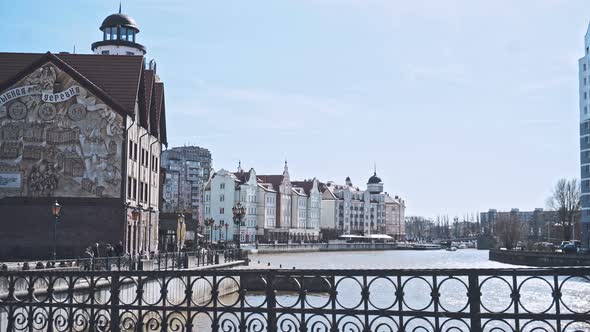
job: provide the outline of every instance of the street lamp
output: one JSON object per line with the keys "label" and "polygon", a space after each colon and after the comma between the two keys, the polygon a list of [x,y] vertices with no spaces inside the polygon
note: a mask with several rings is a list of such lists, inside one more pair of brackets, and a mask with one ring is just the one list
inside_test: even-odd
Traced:
{"label": "street lamp", "polygon": [[[237,243],[237,248],[240,249],[240,240],[241,232],[240,232],[242,221],[244,217],[246,214],[246,208],[244,207],[238,202],[232,209],[233,215],[233,220],[234,224],[238,226]],[[236,236],[235,234],[234,237]]]}
{"label": "street lamp", "polygon": [[177,250],[179,251],[183,249],[185,239],[186,231],[185,218],[184,213],[180,213],[178,214],[177,223],[177,229],[176,233],[177,239]]}
{"label": "street lamp", "polygon": [[213,218],[206,218],[204,221],[205,226],[210,229],[210,237],[209,242],[212,243],[213,231],[212,227],[211,227],[214,223],[215,222]]}
{"label": "street lamp", "polygon": [[225,238],[226,244],[227,246],[228,237],[228,233],[229,223],[225,223],[224,228],[225,226]]}
{"label": "street lamp", "polygon": [[[137,225],[137,221],[139,217],[140,213],[139,209],[136,207],[132,210],[131,214],[133,222],[134,222],[131,228],[134,229],[136,229]],[[131,238],[133,237],[134,242],[136,240],[135,235],[135,231],[132,235],[131,230],[128,237],[129,242],[128,247],[129,247],[129,251],[134,253],[135,255],[135,249],[134,247],[132,251],[131,248]],[[137,243],[134,244],[137,246]]]}
{"label": "street lamp", "polygon": [[[219,222],[220,226],[219,227],[220,236],[219,234],[220,240],[222,237],[222,231],[224,227],[224,222],[225,221],[221,220]],[[227,241],[227,237],[226,236],[225,241]]]}
{"label": "street lamp", "polygon": [[52,205],[51,210],[53,217],[54,215],[53,234],[53,260],[56,260],[56,248],[57,244],[56,237],[56,233],[57,223],[58,223],[61,210],[61,206],[56,200],[54,204]]}
{"label": "street lamp", "polygon": [[257,233],[259,229],[259,227],[257,224],[255,227],[255,233],[254,237],[255,243],[255,248],[258,249],[258,235]]}

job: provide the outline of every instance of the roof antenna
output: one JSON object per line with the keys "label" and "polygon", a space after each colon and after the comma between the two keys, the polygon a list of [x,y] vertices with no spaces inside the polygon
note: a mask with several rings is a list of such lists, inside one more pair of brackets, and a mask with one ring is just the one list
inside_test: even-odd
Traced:
{"label": "roof antenna", "polygon": [[374,175],[376,175],[376,162],[374,162]]}
{"label": "roof antenna", "polygon": [[119,9],[119,14],[121,14],[121,2],[120,0]]}

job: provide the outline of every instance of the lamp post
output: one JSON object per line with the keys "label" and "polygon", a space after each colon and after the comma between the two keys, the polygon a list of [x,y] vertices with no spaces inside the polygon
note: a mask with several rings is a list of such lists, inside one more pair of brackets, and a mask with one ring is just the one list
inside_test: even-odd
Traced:
{"label": "lamp post", "polygon": [[[133,222],[132,229],[136,229],[137,225],[136,224],[139,217],[140,212],[136,206],[132,211],[131,214]],[[131,239],[133,238],[134,243],[135,241],[135,235],[134,237],[135,232],[131,233],[131,230],[130,233],[128,237],[129,242],[128,247],[129,245],[129,251],[135,253],[135,248],[131,248]],[[134,244],[137,245],[137,243]]]}
{"label": "lamp post", "polygon": [[51,209],[52,215],[54,216],[53,233],[53,260],[56,260],[56,248],[57,244],[56,237],[56,233],[57,223],[58,223],[61,210],[61,206],[56,200]]}
{"label": "lamp post", "polygon": [[228,238],[228,233],[229,223],[225,223],[224,228],[225,226],[225,240],[227,244]]}
{"label": "lamp post", "polygon": [[[224,227],[224,222],[225,221],[221,220],[219,222],[220,226],[219,224],[219,230],[220,234],[219,236],[221,240],[222,238],[222,231]],[[225,238],[225,241],[227,241],[227,238]]]}
{"label": "lamp post", "polygon": [[177,229],[176,233],[177,241],[177,251],[181,251],[183,249],[185,238],[186,231],[185,218],[184,213],[180,213],[178,214],[177,223]]}
{"label": "lamp post", "polygon": [[210,237],[209,242],[212,243],[213,231],[212,226],[214,223],[215,222],[213,218],[206,218],[204,221],[205,226],[210,229]]}
{"label": "lamp post", "polygon": [[[237,248],[240,249],[240,243],[241,231],[240,233],[242,221],[246,213],[246,208],[244,207],[238,202],[232,209],[233,215],[233,220],[234,224],[238,226],[237,243]],[[236,237],[235,233],[233,237]]]}
{"label": "lamp post", "polygon": [[258,235],[257,233],[259,229],[259,227],[257,224],[255,227],[255,233],[254,237],[255,243],[255,248],[258,249]]}

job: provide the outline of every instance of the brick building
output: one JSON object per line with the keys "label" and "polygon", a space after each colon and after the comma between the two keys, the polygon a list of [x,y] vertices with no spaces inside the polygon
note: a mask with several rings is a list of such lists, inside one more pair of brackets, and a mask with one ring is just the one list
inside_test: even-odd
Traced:
{"label": "brick building", "polygon": [[[134,41],[139,30],[134,20],[120,13],[111,15],[102,23],[103,40],[92,48],[98,54],[66,54],[0,53],[0,195],[0,258],[34,258],[49,257],[53,243],[53,217],[49,210],[56,199],[63,207],[56,229],[58,257],[75,257],[81,255],[85,247],[94,243],[105,244],[123,243],[127,253],[136,253],[157,250],[158,211],[160,186],[159,163],[162,147],[166,142],[164,87],[157,74],[155,64],[145,65],[145,48]],[[126,53],[115,52],[124,45]]]}

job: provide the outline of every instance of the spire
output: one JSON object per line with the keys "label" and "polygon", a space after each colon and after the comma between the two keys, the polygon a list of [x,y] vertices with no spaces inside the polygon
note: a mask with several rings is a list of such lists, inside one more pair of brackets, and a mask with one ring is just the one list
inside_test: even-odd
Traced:
{"label": "spire", "polygon": [[243,170],[241,166],[241,160],[239,160],[239,162],[237,172],[239,173],[243,172]]}
{"label": "spire", "polygon": [[376,177],[376,161],[374,164],[374,174]]}
{"label": "spire", "polygon": [[119,9],[118,13],[121,14],[122,13],[121,6],[121,2],[120,0]]}
{"label": "spire", "polygon": [[288,174],[288,168],[287,161],[285,158],[285,162],[283,175]]}

